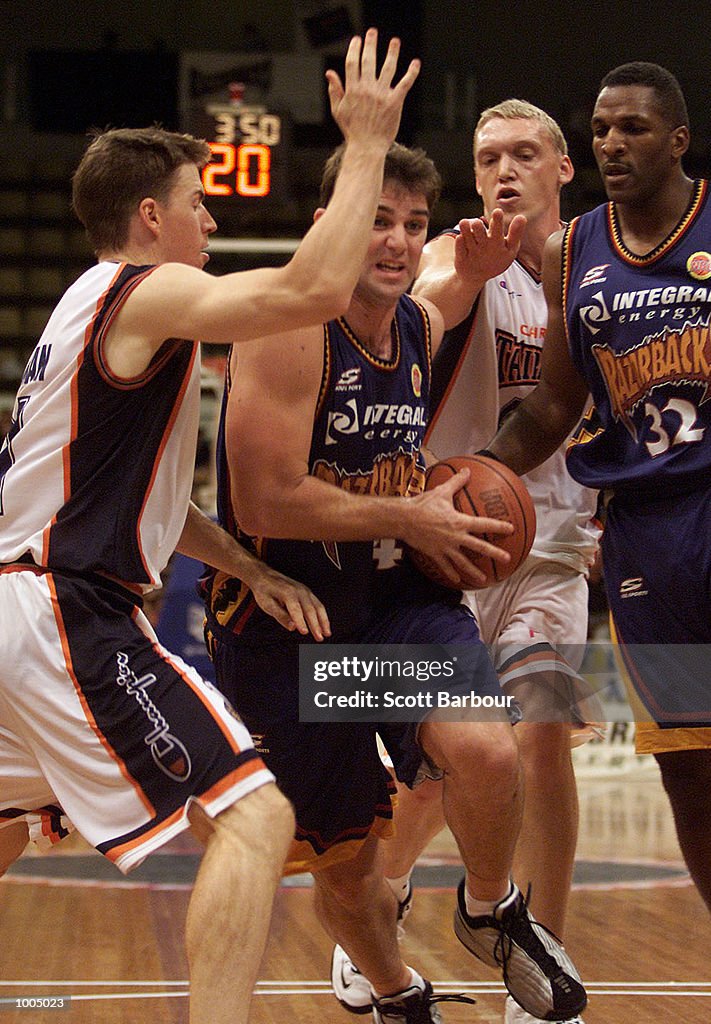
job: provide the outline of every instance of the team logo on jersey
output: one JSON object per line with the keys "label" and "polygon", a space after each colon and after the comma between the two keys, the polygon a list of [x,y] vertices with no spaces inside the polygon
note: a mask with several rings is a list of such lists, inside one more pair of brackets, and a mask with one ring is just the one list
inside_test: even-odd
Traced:
{"label": "team logo on jersey", "polygon": [[579,313],[581,321],[593,335],[599,333],[601,324],[612,319],[607,307],[604,296],[601,290],[590,297],[590,304],[580,307]]}
{"label": "team logo on jersey", "polygon": [[641,577],[633,577],[622,581],[619,588],[620,597],[623,599],[634,597],[648,596],[648,590],[644,588],[644,579]]}
{"label": "team logo on jersey", "polygon": [[527,343],[517,336],[497,328],[496,335],[499,386],[504,387],[518,385],[534,385],[540,380],[540,373],[541,349],[539,345]]}
{"label": "team logo on jersey", "polygon": [[609,266],[609,264],[605,264],[593,267],[592,267],[587,270],[580,283],[579,287],[582,288],[595,284],[604,282],[606,279],[605,271]]}
{"label": "team logo on jersey", "polygon": [[705,251],[699,251],[694,253],[688,258],[686,266],[691,277],[695,279],[704,281],[711,278],[711,254]]}
{"label": "team logo on jersey", "polygon": [[360,385],[362,371],[360,366],[356,366],[342,372],[335,386],[335,391],[360,389]]}
{"label": "team logo on jersey", "polygon": [[122,652],[116,652],[118,671],[115,683],[124,688],[126,694],[133,697],[142,710],[151,726],[150,730],[144,737],[144,742],[149,748],[153,759],[158,768],[171,779],[178,782],[186,782],[191,773],[191,759],[183,743],[170,732],[170,726],[147,692],[148,688],[158,680],[154,673],[148,673],[138,678],[128,662],[128,656]]}
{"label": "team logo on jersey", "polygon": [[[637,406],[644,402],[648,416],[655,417],[648,400],[653,390],[667,384],[686,385],[685,392],[689,393],[688,385],[702,386],[703,390],[699,401],[705,401],[711,376],[711,332],[708,321],[687,324],[679,331],[664,331],[655,336],[645,338],[639,345],[617,353],[609,345],[594,344],[591,349],[605,384],[609,398],[612,415],[624,424],[633,438],[637,441],[637,430],[631,417]],[[695,422],[696,414],[692,402],[678,399],[670,401],[665,408],[673,410],[680,416],[685,440],[697,440]],[[659,423],[651,429],[659,434]]]}
{"label": "team logo on jersey", "polygon": [[417,398],[420,398],[422,393],[422,372],[418,364],[414,363],[411,369],[411,381],[414,394]]}
{"label": "team logo on jersey", "polygon": [[510,298],[515,298],[522,297],[522,293],[517,293],[514,289],[510,289],[507,282],[505,278],[502,278],[499,282],[499,286],[506,291]]}

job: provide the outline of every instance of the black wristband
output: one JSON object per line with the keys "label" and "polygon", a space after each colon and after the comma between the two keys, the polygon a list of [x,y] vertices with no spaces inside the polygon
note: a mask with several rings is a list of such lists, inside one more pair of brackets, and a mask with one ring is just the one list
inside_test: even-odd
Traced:
{"label": "black wristband", "polygon": [[502,459],[501,459],[489,449],[485,448],[479,450],[474,453],[476,455],[482,456],[490,459],[501,464],[504,464]]}

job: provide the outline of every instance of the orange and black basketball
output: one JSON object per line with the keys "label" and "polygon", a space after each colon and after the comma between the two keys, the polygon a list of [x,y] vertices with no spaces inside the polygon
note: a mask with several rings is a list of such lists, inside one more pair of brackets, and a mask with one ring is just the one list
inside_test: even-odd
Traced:
{"label": "orange and black basketball", "polygon": [[[463,468],[470,469],[470,478],[466,485],[455,494],[453,499],[455,507],[461,512],[476,516],[500,519],[511,523],[514,527],[513,533],[507,536],[482,534],[482,538],[507,551],[511,557],[507,564],[497,562],[485,555],[470,553],[471,560],[486,576],[486,583],[463,579],[462,584],[468,589],[481,589],[508,578],[526,558],[532,546],[536,529],[536,515],[531,497],[521,478],[504,464],[482,455],[451,457],[436,463],[427,470],[425,489],[430,490],[445,482]],[[453,587],[425,554],[410,548],[410,555],[417,568],[436,582]]]}

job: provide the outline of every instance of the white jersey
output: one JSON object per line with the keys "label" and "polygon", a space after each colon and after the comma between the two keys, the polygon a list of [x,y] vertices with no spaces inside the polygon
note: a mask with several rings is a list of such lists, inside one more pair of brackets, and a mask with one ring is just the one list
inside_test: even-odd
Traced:
{"label": "white jersey", "polygon": [[113,376],[103,357],[103,338],[127,296],[155,268],[103,262],[86,272],[66,292],[55,309],[25,369],[14,408],[12,427],[0,450],[0,564],[23,560],[61,571],[105,574],[134,589],[148,590],[160,584],[160,574],[177,543],[184,526],[192,483],[199,417],[200,384],[199,345],[183,341],[166,341],[141,377],[128,380]]}
{"label": "white jersey", "polygon": [[[541,282],[516,260],[504,274],[488,280],[467,319],[446,334],[434,364],[430,425],[425,443],[438,458],[473,453],[487,445],[506,416],[539,381],[542,346],[547,324],[547,308]],[[548,460],[523,478],[536,506],[537,528],[532,554],[585,571],[594,558],[600,531],[594,521],[597,493],[576,483],[568,473],[565,462],[566,441]]]}

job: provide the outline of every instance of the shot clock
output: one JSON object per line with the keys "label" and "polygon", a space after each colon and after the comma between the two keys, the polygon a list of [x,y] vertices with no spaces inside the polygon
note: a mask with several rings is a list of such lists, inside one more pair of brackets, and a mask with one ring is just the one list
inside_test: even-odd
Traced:
{"label": "shot clock", "polygon": [[212,131],[205,134],[213,154],[213,161],[203,169],[203,186],[208,197],[255,199],[274,197],[274,189],[280,197],[285,192],[280,165],[285,122],[282,115],[267,112],[262,108],[237,107],[230,110],[215,111],[212,115],[213,122]]}

